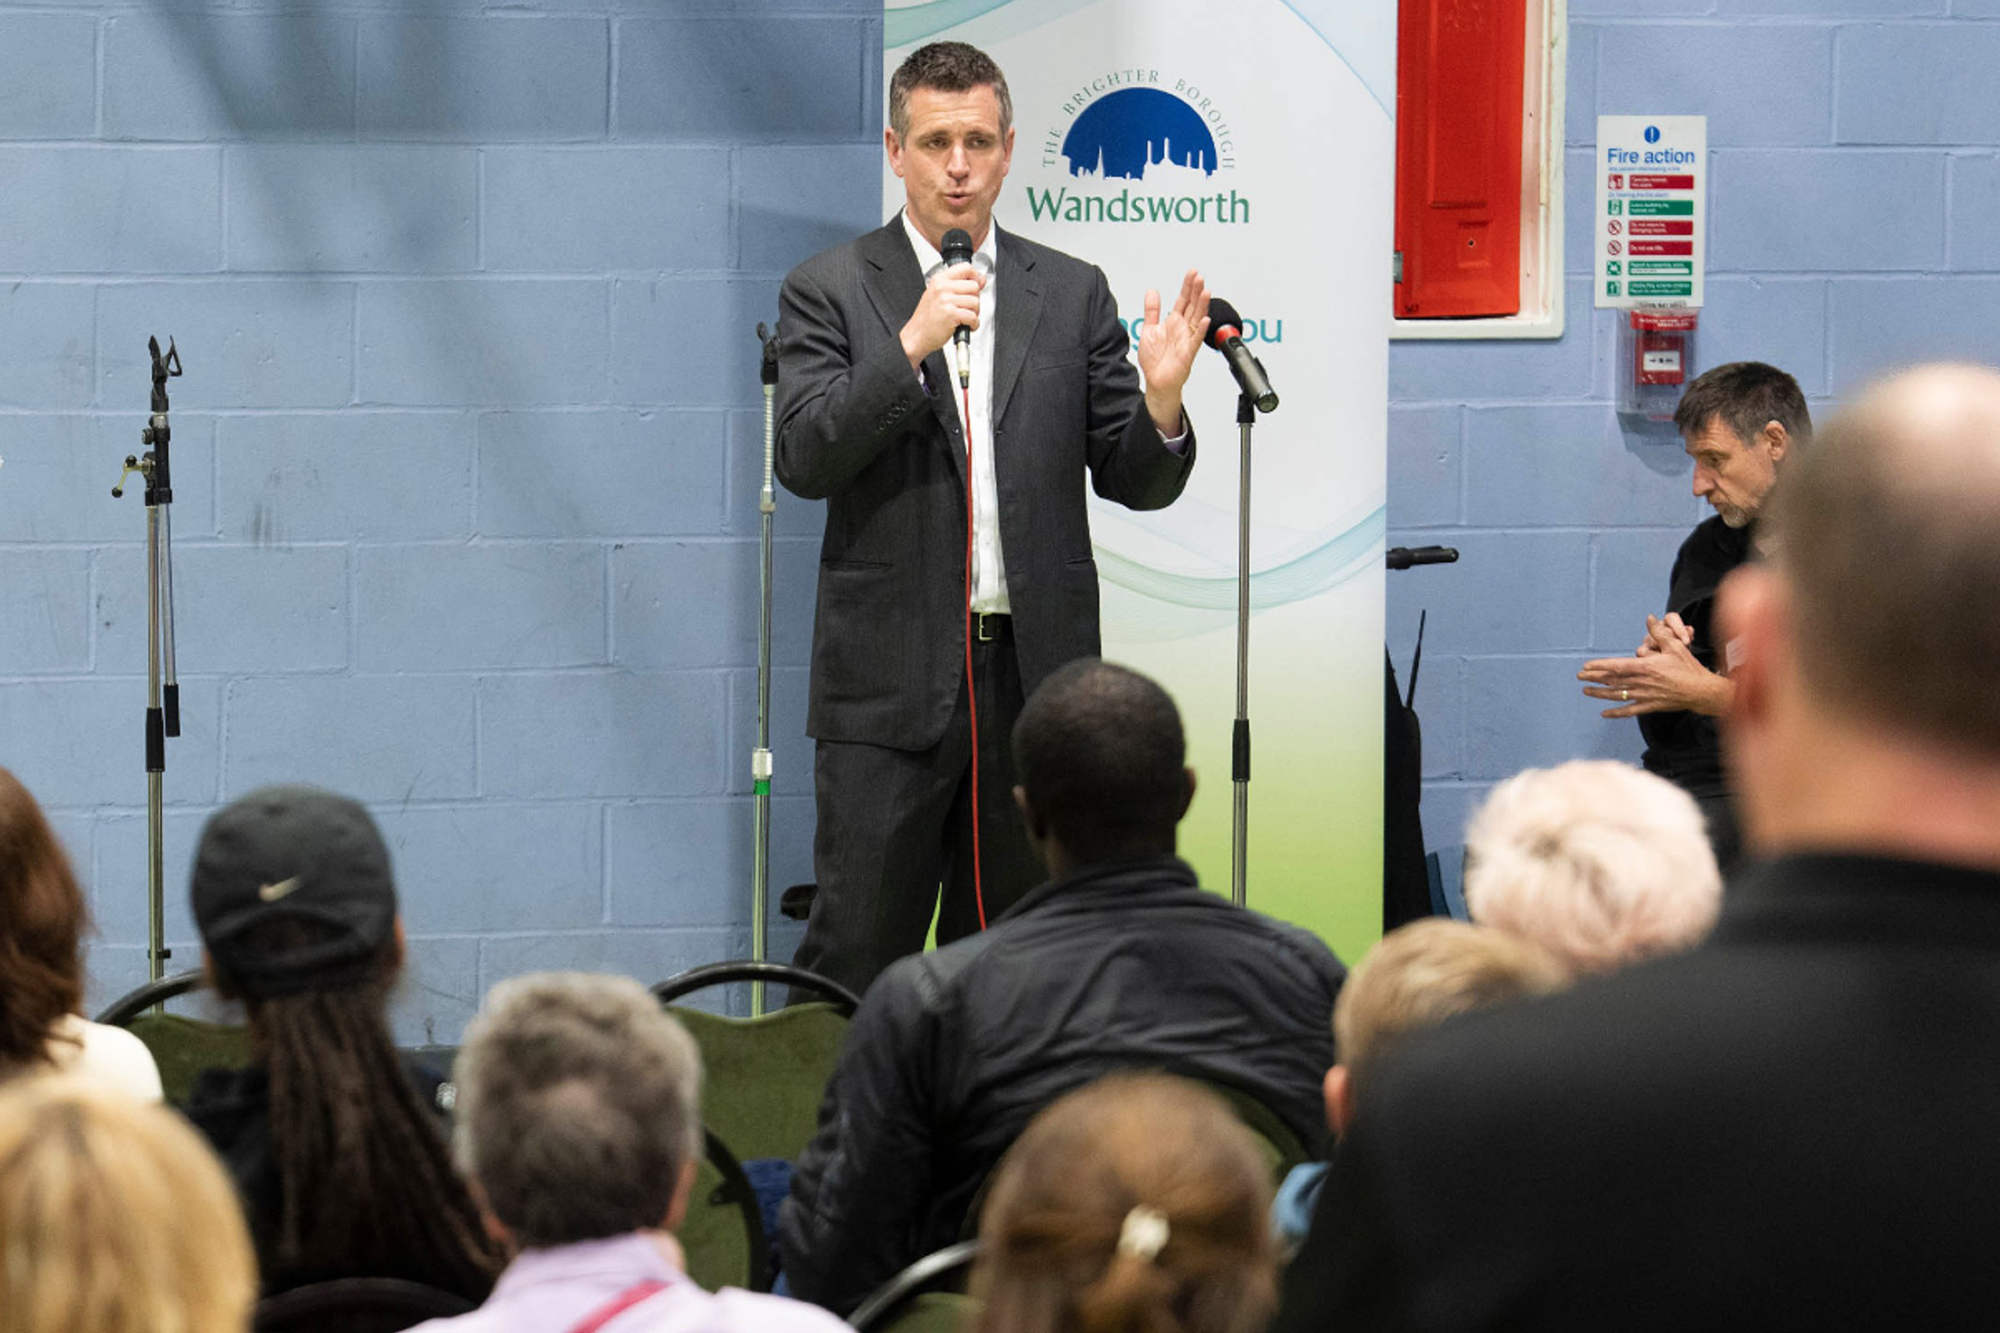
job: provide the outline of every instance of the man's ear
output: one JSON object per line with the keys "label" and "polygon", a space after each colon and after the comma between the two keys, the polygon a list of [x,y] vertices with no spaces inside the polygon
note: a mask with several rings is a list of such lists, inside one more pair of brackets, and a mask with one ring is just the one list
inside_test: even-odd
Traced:
{"label": "man's ear", "polygon": [[1760,434],[1760,438],[1774,464],[1782,462],[1790,444],[1789,433],[1784,425],[1774,419],[1764,424]]}
{"label": "man's ear", "polygon": [[1772,681],[1787,667],[1790,648],[1788,638],[1789,604],[1781,577],[1767,565],[1744,565],[1727,575],[1717,595],[1716,620],[1721,648],[1735,692],[1730,710],[1732,725],[1751,727],[1768,717]]}
{"label": "man's ear", "polygon": [[1191,767],[1184,766],[1183,771],[1184,789],[1176,816],[1177,822],[1187,814],[1195,794],[1197,782],[1195,770]]}
{"label": "man's ear", "polygon": [[664,1220],[664,1230],[676,1233],[685,1220],[700,1163],[696,1159],[683,1163],[670,1203],[667,1216]]}
{"label": "man's ear", "polygon": [[1044,841],[1049,836],[1046,821],[1040,816],[1031,803],[1023,786],[1015,785],[1012,789],[1013,799],[1022,816],[1031,841],[1037,843]]}
{"label": "man's ear", "polygon": [[1354,1107],[1351,1081],[1348,1069],[1344,1064],[1335,1064],[1326,1074],[1323,1087],[1328,1123],[1336,1137],[1344,1137],[1352,1125]]}

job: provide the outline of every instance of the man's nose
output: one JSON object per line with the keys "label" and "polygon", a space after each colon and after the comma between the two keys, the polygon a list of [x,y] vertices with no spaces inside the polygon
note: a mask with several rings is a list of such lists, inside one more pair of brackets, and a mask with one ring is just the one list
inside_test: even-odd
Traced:
{"label": "man's nose", "polygon": [[1698,498],[1705,497],[1714,487],[1713,478],[1704,467],[1697,466],[1693,474],[1693,495]]}
{"label": "man's nose", "polygon": [[948,171],[955,176],[963,176],[969,172],[969,161],[962,145],[958,145],[953,148],[947,164]]}

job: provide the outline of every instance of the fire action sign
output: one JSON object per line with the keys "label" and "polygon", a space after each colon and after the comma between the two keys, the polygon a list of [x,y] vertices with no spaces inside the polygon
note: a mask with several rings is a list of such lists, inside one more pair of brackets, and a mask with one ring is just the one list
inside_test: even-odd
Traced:
{"label": "fire action sign", "polygon": [[1597,118],[1595,245],[1595,304],[1599,309],[1658,305],[1700,307],[1703,303],[1706,166],[1706,116],[1654,116],[1602,115]]}

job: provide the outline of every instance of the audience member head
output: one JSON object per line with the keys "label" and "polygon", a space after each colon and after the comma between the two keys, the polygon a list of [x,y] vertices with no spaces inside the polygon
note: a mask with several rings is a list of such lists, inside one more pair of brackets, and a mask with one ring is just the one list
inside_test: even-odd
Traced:
{"label": "audience member head", "polygon": [[1175,702],[1155,681],[1127,668],[1097,659],[1079,659],[1050,674],[1025,704],[1012,735],[1018,784],[1014,795],[1027,821],[1029,835],[1056,876],[1074,867],[1172,855],[1176,845],[1176,827],[1192,799],[1195,777],[1185,765],[1185,739]]}
{"label": "audience member head", "polygon": [[1529,769],[1498,785],[1467,826],[1464,876],[1466,905],[1475,921],[1528,938],[1550,951],[1575,973],[1605,972],[1649,956],[1685,948],[1707,935],[1719,912],[1721,881],[1702,815],[1690,795],[1665,780],[1627,764],[1581,759],[1546,769]]}
{"label": "audience member head", "polygon": [[1354,968],[1340,991],[1332,1014],[1338,1063],[1328,1074],[1326,1092],[1329,1122],[1336,1133],[1344,1134],[1351,1125],[1358,1096],[1385,1057],[1412,1036],[1460,1014],[1554,991],[1568,983],[1567,968],[1543,947],[1517,935],[1446,918],[1428,918],[1407,924],[1385,935]]}
{"label": "audience member head", "polygon": [[910,93],[920,88],[945,93],[963,93],[982,86],[992,86],[998,103],[1001,133],[1005,134],[1013,124],[1013,108],[1006,78],[996,63],[981,50],[963,42],[941,40],[918,48],[905,58],[891,77],[889,92],[889,123],[899,141],[907,136],[909,125],[908,101]]}
{"label": "audience member head", "polygon": [[0,1326],[10,1333],[245,1333],[257,1288],[255,1264],[231,1184],[205,1142],[175,1113],[79,1079],[50,1075],[16,1079],[0,1092]]}
{"label": "audience member head", "polygon": [[21,1069],[49,1063],[50,1031],[61,1018],[78,1010],[83,998],[80,940],[88,919],[84,899],[61,845],[33,797],[11,772],[0,766],[0,1078]]}
{"label": "audience member head", "polygon": [[1159,1074],[1113,1075],[1062,1098],[1038,1115],[1003,1159],[981,1218],[982,1250],[971,1288],[983,1301],[973,1333],[1251,1333],[1264,1327],[1275,1305],[1276,1250],[1269,1223],[1271,1191],[1267,1166],[1249,1134],[1220,1098],[1193,1083]]}
{"label": "audience member head", "polygon": [[190,893],[208,964],[220,991],[245,1003],[255,1055],[269,1074],[270,1138],[283,1198],[277,1236],[260,1239],[260,1251],[275,1257],[277,1272],[264,1274],[267,1287],[345,1275],[406,1275],[477,1298],[488,1289],[499,1260],[466,1188],[453,1169],[438,1126],[405,1074],[387,1026],[387,995],[401,968],[403,945],[387,848],[368,812],[350,799],[307,786],[258,789],[212,816],[200,834]]}
{"label": "audience member head", "polygon": [[1724,736],[1749,830],[1762,849],[1875,845],[1983,861],[1998,853],[1994,798],[2000,797],[2000,696],[1990,679],[2000,648],[2000,373],[1981,367],[1936,364],[1880,382],[1832,422],[1776,495],[1770,517],[1771,559],[1725,584],[1720,620],[1738,649],[1737,698]]}
{"label": "audience member head", "polygon": [[682,1218],[701,1155],[699,1054],[691,1037],[642,985],[626,977],[548,972],[497,984],[468,1029],[456,1069],[458,1096],[454,1144],[460,1163],[479,1186],[493,1217],[522,1248],[547,1248],[648,1230],[673,1230]]}
{"label": "audience member head", "polygon": [[1745,527],[1758,515],[1775,481],[1778,469],[1811,439],[1812,425],[1804,397],[1794,377],[1762,362],[1734,362],[1706,371],[1686,387],[1673,419],[1695,464],[1693,490],[1696,497],[1708,500],[1730,527]]}

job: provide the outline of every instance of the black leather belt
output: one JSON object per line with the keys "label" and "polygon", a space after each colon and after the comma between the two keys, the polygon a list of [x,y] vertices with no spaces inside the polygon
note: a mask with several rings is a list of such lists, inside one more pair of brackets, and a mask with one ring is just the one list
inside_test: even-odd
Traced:
{"label": "black leather belt", "polygon": [[974,641],[982,643],[995,642],[1011,636],[1011,615],[998,613],[973,613]]}

